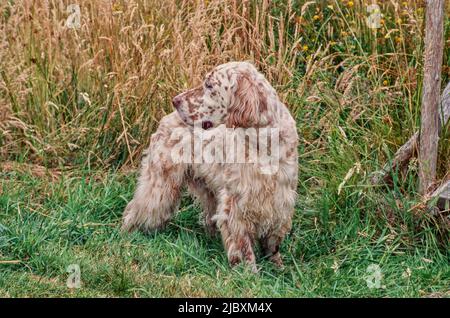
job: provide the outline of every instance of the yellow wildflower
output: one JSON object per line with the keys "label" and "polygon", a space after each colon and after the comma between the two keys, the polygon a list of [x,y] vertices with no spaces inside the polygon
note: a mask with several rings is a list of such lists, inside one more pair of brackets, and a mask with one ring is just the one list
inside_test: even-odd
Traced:
{"label": "yellow wildflower", "polygon": [[354,2],[353,1],[349,1],[347,4],[348,7],[351,8],[354,6]]}

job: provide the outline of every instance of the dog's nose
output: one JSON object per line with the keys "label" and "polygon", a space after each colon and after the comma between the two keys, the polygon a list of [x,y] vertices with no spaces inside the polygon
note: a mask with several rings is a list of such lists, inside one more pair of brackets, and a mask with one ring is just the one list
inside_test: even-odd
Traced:
{"label": "dog's nose", "polygon": [[175,96],[172,101],[172,103],[175,109],[178,109],[180,107],[181,103],[181,98],[179,96]]}

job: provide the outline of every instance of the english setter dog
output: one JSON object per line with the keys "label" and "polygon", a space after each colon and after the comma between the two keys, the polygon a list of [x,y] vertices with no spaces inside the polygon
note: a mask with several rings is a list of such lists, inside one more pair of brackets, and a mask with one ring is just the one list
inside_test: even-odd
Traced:
{"label": "english setter dog", "polygon": [[[253,271],[257,271],[253,245],[259,242],[265,255],[278,266],[283,266],[279,248],[286,234],[290,231],[296,198],[298,167],[298,138],[295,121],[284,104],[280,100],[276,92],[266,79],[252,64],[245,62],[231,62],[215,67],[205,78],[201,86],[189,90],[176,96],[173,100],[175,111],[162,119],[156,132],[151,136],[150,145],[142,162],[136,192],[124,211],[122,230],[129,231],[136,229],[147,231],[163,228],[176,211],[179,205],[181,188],[186,184],[188,189],[202,205],[205,226],[210,235],[219,231],[231,266],[243,262],[249,265]],[[235,146],[224,148],[223,153],[220,147],[230,134],[245,146],[241,153],[241,161],[222,159],[230,153],[239,154]],[[211,147],[221,160],[197,160],[195,144],[200,144],[200,148]],[[266,149],[268,143],[272,157],[267,171],[267,161],[251,158],[250,154]],[[271,132],[263,134],[263,129]],[[179,160],[180,156],[189,160]]]}

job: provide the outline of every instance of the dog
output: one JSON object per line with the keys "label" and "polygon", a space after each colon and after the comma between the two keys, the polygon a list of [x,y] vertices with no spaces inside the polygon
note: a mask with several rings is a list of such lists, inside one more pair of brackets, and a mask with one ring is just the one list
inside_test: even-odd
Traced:
{"label": "dog", "polygon": [[[122,229],[126,231],[138,230],[149,231],[163,228],[177,211],[183,186],[187,185],[189,192],[195,196],[202,206],[204,223],[209,234],[220,233],[230,266],[245,262],[254,272],[258,271],[254,250],[255,244],[260,243],[265,256],[278,266],[283,266],[279,248],[286,234],[290,231],[297,197],[298,167],[298,136],[295,121],[287,108],[280,100],[275,90],[266,79],[250,62],[231,62],[218,66],[206,75],[201,86],[189,90],[174,97],[172,102],[176,111],[163,117],[157,130],[151,137],[150,144],[142,161],[137,187],[133,198],[125,208]],[[219,157],[232,152],[242,155],[243,161],[227,160],[208,161],[196,160],[192,145],[197,143],[202,147],[211,147]],[[270,149],[277,159],[275,164],[252,159],[250,148],[259,153],[267,136],[276,136],[276,140],[268,141],[269,146],[277,145],[277,150]],[[230,135],[244,145],[241,152],[225,147],[223,153],[220,147]],[[267,130],[276,134],[262,134]],[[188,160],[179,160],[180,156]]]}

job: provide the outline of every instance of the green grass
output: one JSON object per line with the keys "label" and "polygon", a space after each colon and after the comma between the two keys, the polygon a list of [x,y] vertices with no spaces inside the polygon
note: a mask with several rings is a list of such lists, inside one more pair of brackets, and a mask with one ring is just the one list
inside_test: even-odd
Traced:
{"label": "green grass", "polygon": [[[320,296],[347,297],[386,296],[392,297],[449,296],[450,274],[448,247],[440,247],[435,235],[426,230],[413,231],[414,226],[397,233],[401,227],[388,226],[384,221],[376,220],[375,203],[368,199],[364,202],[350,193],[343,201],[325,187],[321,194],[312,199],[300,188],[300,198],[292,232],[281,247],[286,267],[282,270],[274,268],[268,261],[259,259],[260,273],[256,275],[241,267],[230,270],[219,238],[208,238],[198,221],[199,210],[188,197],[184,198],[181,210],[165,230],[148,236],[140,233],[121,234],[119,230],[122,211],[134,190],[135,176],[112,172],[106,173],[87,171],[78,172],[66,171],[56,180],[26,172],[9,171],[0,173],[0,261],[11,260],[18,263],[0,263],[0,297],[28,296],[51,297],[165,297],[170,296],[315,297]],[[380,289],[366,287],[367,267],[371,264],[379,264],[383,275]],[[82,288],[70,289],[65,285],[68,277],[67,267],[71,264],[80,264]]]}

